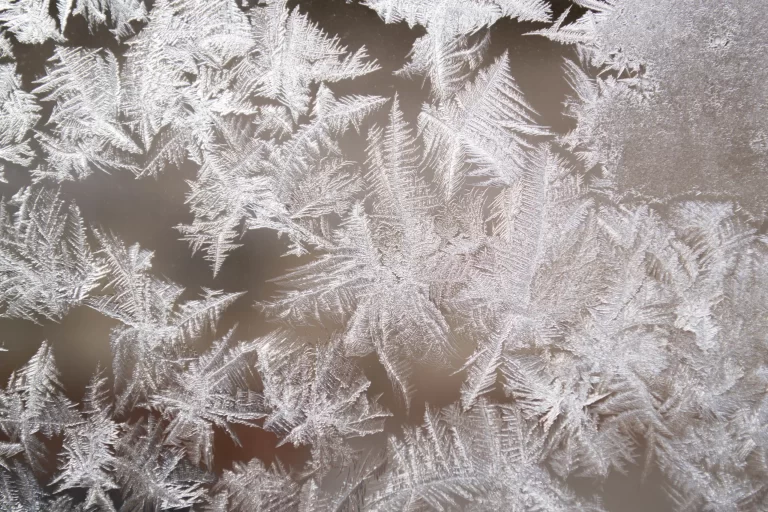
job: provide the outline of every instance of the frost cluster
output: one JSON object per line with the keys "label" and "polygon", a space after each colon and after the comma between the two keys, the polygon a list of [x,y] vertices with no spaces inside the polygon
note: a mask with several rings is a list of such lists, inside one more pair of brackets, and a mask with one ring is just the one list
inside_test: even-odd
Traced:
{"label": "frost cluster", "polygon": [[[601,511],[607,479],[636,467],[660,476],[674,510],[724,512],[768,510],[768,239],[764,213],[768,156],[767,15],[748,0],[573,0],[566,11],[543,0],[363,0],[356,5],[332,4],[339,10],[367,7],[380,24],[403,23],[419,34],[400,69],[387,71],[363,46],[351,48],[288,1],[182,0],[0,0],[0,174],[26,179],[0,202],[0,319],[11,322],[57,323],[77,308],[90,309],[114,322],[109,338],[112,360],[96,371],[79,403],[66,391],[55,361],[56,341],[44,341],[0,391],[0,511],[487,511]],[[270,327],[262,337],[246,339],[237,328],[215,332],[228,308],[244,305],[251,290],[201,290],[195,295],[153,269],[153,252],[83,216],[70,191],[86,187],[93,173],[132,173],[140,181],[176,173],[185,165],[195,170],[186,186],[189,221],[174,227],[179,238],[204,255],[215,281],[249,230],[268,230],[282,237],[291,269],[271,279],[278,290],[250,312]],[[567,46],[561,77],[572,87],[562,112],[573,128],[564,134],[545,126],[516,81],[515,60],[491,44],[492,27],[510,20],[533,28],[525,34]],[[423,85],[428,94],[419,111],[407,111],[407,91],[367,95],[371,81],[388,74]],[[461,379],[453,403],[425,403],[424,371]],[[295,447],[298,457],[225,458],[218,447],[230,445],[257,452],[264,439]],[[30,47],[49,49],[44,75],[28,78],[22,69]]]}

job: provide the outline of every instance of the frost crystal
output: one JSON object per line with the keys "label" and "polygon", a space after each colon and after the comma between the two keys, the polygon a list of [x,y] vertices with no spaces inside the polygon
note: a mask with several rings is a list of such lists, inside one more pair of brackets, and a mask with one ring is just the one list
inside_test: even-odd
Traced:
{"label": "frost crystal", "polygon": [[[571,0],[369,0],[334,4],[326,19],[313,2],[277,0],[0,0],[0,338],[5,385],[0,390],[0,511],[322,511],[616,511],[619,491],[635,486],[656,499],[647,509],[732,512],[768,510],[768,250],[765,167],[767,162],[765,12],[746,0]],[[558,57],[559,74],[533,95],[521,47]],[[123,211],[103,198],[114,191],[132,203]],[[90,354],[109,347],[111,359],[88,367]],[[412,37],[395,45],[376,36],[410,32]],[[72,354],[72,338],[84,338],[88,348]],[[571,88],[559,99],[556,81]]]}
{"label": "frost crystal", "polygon": [[66,314],[69,309],[80,304],[94,287],[98,276],[98,266],[95,262],[86,239],[85,229],[78,207],[73,203],[64,201],[56,191],[38,187],[23,188],[9,201],[0,203],[0,315],[35,320],[44,318],[58,320]]}

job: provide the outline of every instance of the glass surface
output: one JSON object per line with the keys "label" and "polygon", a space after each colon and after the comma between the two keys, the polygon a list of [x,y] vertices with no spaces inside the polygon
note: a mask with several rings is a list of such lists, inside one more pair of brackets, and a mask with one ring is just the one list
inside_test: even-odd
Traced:
{"label": "glass surface", "polygon": [[[7,213],[0,218],[0,382],[7,384],[0,400],[0,510],[102,510],[221,510],[331,510],[326,500],[339,499],[339,510],[577,510],[764,510],[768,479],[766,158],[768,154],[767,12],[749,0],[369,0],[304,0],[284,2],[177,0],[0,0],[0,191]],[[164,481],[165,498],[131,467]],[[93,375],[103,376],[103,398],[93,399]],[[77,435],[104,440],[101,446],[78,444]],[[98,436],[86,429],[102,421]]]}

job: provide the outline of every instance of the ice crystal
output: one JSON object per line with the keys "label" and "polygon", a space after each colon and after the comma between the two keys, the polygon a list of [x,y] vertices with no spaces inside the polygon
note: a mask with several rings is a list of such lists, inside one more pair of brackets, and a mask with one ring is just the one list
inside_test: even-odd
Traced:
{"label": "ice crystal", "polygon": [[[21,81],[16,72],[16,66],[13,62],[0,65],[0,134],[0,160],[10,164],[15,164],[21,166],[29,166],[33,161],[35,155],[29,142],[29,133],[38,121],[40,108],[37,103],[34,96],[25,91],[21,86]],[[0,164],[0,179],[3,179],[3,170],[6,164]]]}
{"label": "ice crystal", "polygon": [[[0,390],[0,510],[69,512],[155,510],[234,511],[616,511],[613,485],[622,478],[660,482],[668,508],[683,511],[765,510],[768,505],[768,241],[765,214],[765,13],[744,0],[726,3],[713,0],[573,0],[567,7],[542,0],[368,0],[332,8],[367,17],[379,29],[414,30],[411,52],[392,67],[376,38],[328,31],[309,2],[212,0],[0,0],[0,158],[4,197],[0,202],[0,317],[7,384]],[[119,194],[173,190],[180,209],[154,239],[132,230],[143,196],[117,221],[90,184],[114,184]],[[566,55],[559,79],[570,86],[560,120],[521,75],[519,41]],[[62,340],[73,324],[112,351],[78,400],[70,367],[55,362],[74,359]],[[266,251],[244,233],[277,237],[284,265],[253,265],[272,283],[257,290],[241,262]],[[165,250],[187,244],[203,257],[169,261]],[[503,26],[530,37],[495,38]],[[421,97],[407,79],[416,77],[427,90]]]}
{"label": "ice crystal", "polygon": [[[99,271],[87,242],[85,229],[78,207],[73,203],[62,200],[56,191],[38,187],[23,188],[9,201],[0,204],[0,297],[0,315],[35,320],[45,318],[57,320],[64,316],[69,309],[80,304],[95,286]],[[10,212],[8,207],[15,208],[15,213]]]}

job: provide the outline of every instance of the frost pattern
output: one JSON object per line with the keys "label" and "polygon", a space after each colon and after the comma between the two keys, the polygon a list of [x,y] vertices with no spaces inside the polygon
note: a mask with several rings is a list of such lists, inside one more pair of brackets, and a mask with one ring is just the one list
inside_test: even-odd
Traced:
{"label": "frost pattern", "polygon": [[[87,242],[85,228],[78,207],[73,203],[62,200],[58,191],[39,187],[22,188],[10,201],[0,203],[0,315],[32,320],[45,319],[59,320],[69,309],[80,304],[95,286],[99,271]],[[16,207],[16,213],[10,212],[8,207]]]}
{"label": "frost pattern", "polygon": [[35,154],[30,144],[29,136],[30,132],[38,122],[40,108],[36,101],[35,97],[22,89],[20,78],[16,72],[16,65],[12,63],[0,64],[0,163],[0,180],[4,181],[4,169],[7,164],[14,164],[25,167],[31,165],[34,160]]}
{"label": "frost pattern", "polygon": [[[360,3],[378,23],[403,23],[422,31],[395,78],[421,78],[430,91],[418,112],[408,112],[406,94],[367,95],[367,85],[387,74],[365,47],[348,46],[287,1],[177,0],[0,0],[0,158],[11,193],[0,202],[0,316],[3,322],[58,323],[81,307],[109,320],[112,363],[96,370],[79,404],[62,385],[55,341],[43,341],[0,391],[0,511],[403,511],[450,510],[600,511],[612,478],[637,466],[645,477],[659,474],[671,506],[682,512],[768,509],[768,243],[762,197],[765,161],[764,13],[744,1],[575,0],[564,10],[543,0],[366,0]],[[189,290],[153,269],[154,252],[82,214],[73,199],[96,171],[181,181],[182,168],[193,170],[186,198],[188,221],[172,229],[208,262],[215,283],[247,230],[263,230],[284,237],[289,270],[272,278],[276,292],[255,304],[264,332],[244,338],[238,325],[218,334],[227,311],[243,308],[250,290]],[[571,87],[562,114],[573,122],[568,133],[544,126],[518,84],[512,51],[491,46],[492,27],[505,16],[526,24],[521,31],[569,47],[561,76]],[[429,403],[423,373],[454,377],[455,395],[439,406]],[[16,58],[31,45],[51,47],[44,73],[31,79]],[[76,23],[110,40],[97,48],[67,41]],[[684,175],[699,164],[706,181]],[[731,103],[736,120],[718,115]],[[728,179],[747,169],[744,184]],[[275,454],[252,452],[271,443]],[[680,145],[681,129],[693,143]]]}

